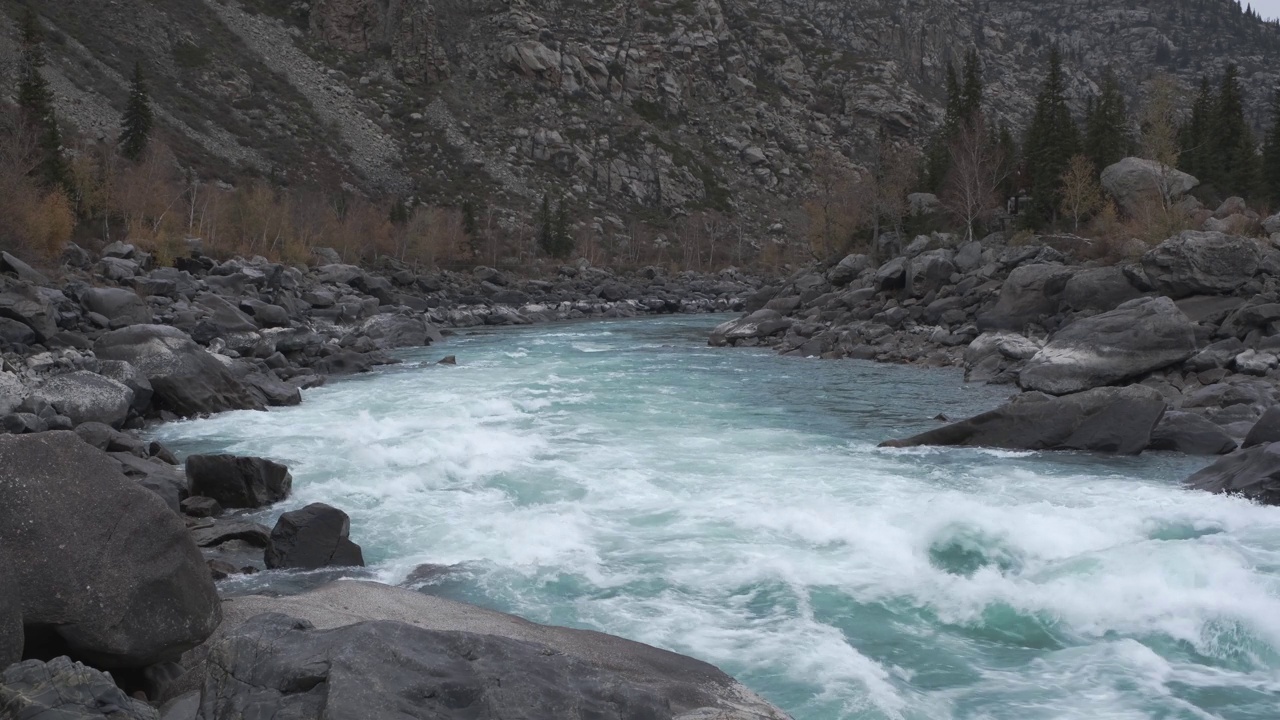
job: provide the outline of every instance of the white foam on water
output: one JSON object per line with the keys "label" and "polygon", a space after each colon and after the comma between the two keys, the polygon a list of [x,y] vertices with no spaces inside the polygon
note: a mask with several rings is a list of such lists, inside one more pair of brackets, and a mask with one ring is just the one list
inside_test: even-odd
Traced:
{"label": "white foam on water", "polygon": [[237,413],[161,427],[157,434],[181,449],[259,453],[291,463],[297,494],[276,511],[320,500],[345,509],[379,579],[399,583],[420,563],[462,566],[448,593],[545,621],[592,627],[694,655],[738,675],[804,720],[844,718],[1247,718],[1280,684],[1280,510],[1180,489],[1176,484],[1197,462],[1163,455],[1134,460],[967,449],[879,450],[877,441],[931,427],[923,418],[985,411],[1006,391],[959,387],[957,375],[848,363],[799,363],[762,353],[707,350],[685,328],[707,318],[536,328],[455,338],[457,368],[405,366],[309,392],[304,405],[267,414]]}

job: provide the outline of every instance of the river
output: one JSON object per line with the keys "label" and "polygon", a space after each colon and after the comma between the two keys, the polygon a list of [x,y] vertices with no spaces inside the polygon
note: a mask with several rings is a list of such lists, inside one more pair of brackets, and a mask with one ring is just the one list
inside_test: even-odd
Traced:
{"label": "river", "polygon": [[[541,622],[593,628],[714,662],[802,720],[864,719],[1275,718],[1280,715],[1280,509],[1180,489],[1178,481],[1207,461],[1162,453],[1132,458],[959,449],[880,450],[877,442],[936,426],[935,414],[961,417],[994,407],[1011,389],[965,386],[958,371],[778,357],[770,351],[707,348],[706,333],[722,316],[671,316],[461,332],[441,346],[405,352],[403,364],[306,392],[303,405],[265,413],[239,412],[160,426],[154,434],[180,453],[220,451],[267,456],[289,464],[295,479],[294,497],[258,517],[270,526],[279,512],[319,501],[345,509],[375,579],[400,584],[421,564],[451,566],[426,578],[422,590],[507,611]],[[287,580],[269,573],[226,585],[227,592],[249,591]],[[435,365],[444,353],[458,356],[457,367]]]}

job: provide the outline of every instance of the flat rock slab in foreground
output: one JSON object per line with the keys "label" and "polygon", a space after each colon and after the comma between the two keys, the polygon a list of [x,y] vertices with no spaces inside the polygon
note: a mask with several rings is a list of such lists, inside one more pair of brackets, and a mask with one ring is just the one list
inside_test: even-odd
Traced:
{"label": "flat rock slab in foreground", "polygon": [[1130,454],[1141,453],[1150,443],[1152,432],[1166,411],[1166,404],[1160,393],[1151,388],[1138,385],[1119,388],[1100,388],[1056,398],[1039,393],[1024,393],[1000,408],[933,430],[906,439],[885,441],[880,447],[963,446],[1029,450],[1070,450]]}
{"label": "flat rock slab in foreground", "polygon": [[13,665],[0,672],[0,718],[43,720],[90,720],[96,718],[107,720],[156,720],[159,716],[154,708],[127,695],[105,674],[64,657],[59,657],[47,662],[32,660]]}
{"label": "flat rock slab in foreground", "polygon": [[628,718],[696,720],[786,720],[786,715],[708,663],[597,632],[539,625],[508,615],[377,583],[340,581],[302,595],[280,598],[255,596],[231,599],[225,603],[226,620],[216,636],[187,660],[207,652],[200,715],[205,720],[240,719],[249,708],[272,708],[274,720],[310,720],[319,716],[368,720],[413,717],[487,719],[506,718]]}
{"label": "flat rock slab in foreground", "polygon": [[1216,462],[1188,478],[1184,483],[1187,487],[1216,493],[1240,495],[1251,500],[1269,505],[1280,505],[1280,442],[1246,448],[1223,457]]}

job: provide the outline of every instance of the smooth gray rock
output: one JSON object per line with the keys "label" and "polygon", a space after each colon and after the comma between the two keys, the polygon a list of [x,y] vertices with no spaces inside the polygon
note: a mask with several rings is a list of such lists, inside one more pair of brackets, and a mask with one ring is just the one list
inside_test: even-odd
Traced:
{"label": "smooth gray rock", "polygon": [[46,400],[61,414],[70,418],[75,425],[90,422],[101,423],[116,428],[121,427],[127,418],[134,399],[133,390],[119,382],[88,371],[77,371],[48,378],[33,394]]}
{"label": "smooth gray rock", "polygon": [[1148,446],[1154,429],[1165,412],[1167,404],[1159,392],[1151,388],[1135,385],[1121,388],[1099,388],[1060,397],[1033,392],[1016,396],[1011,402],[992,411],[905,439],[883,442],[882,447],[910,447],[927,445],[988,447],[1031,450],[1079,450],[1136,455]]}
{"label": "smooth gray rock", "polygon": [[359,332],[373,340],[379,349],[392,349],[410,347],[422,347],[443,339],[438,330],[424,322],[420,317],[395,314],[379,314],[365,321],[360,327]]}
{"label": "smooth gray rock", "polygon": [[286,466],[263,458],[222,454],[218,455],[191,455],[186,460],[186,474],[189,481],[189,495],[214,498],[223,508],[257,508],[277,502],[287,497],[292,487],[292,478]]}
{"label": "smooth gray rock", "polygon": [[48,278],[25,262],[7,252],[0,251],[0,269],[6,270],[12,272],[21,280],[36,284],[45,284],[49,282]]}
{"label": "smooth gray rock", "polygon": [[132,407],[140,413],[146,410],[149,406],[154,393],[152,386],[146,376],[130,363],[116,360],[104,360],[99,363],[98,374],[116,381],[124,385],[133,391],[133,398]]}
{"label": "smooth gray rock", "polygon": [[181,521],[160,499],[123,476],[116,461],[68,432],[50,432],[33,435],[0,436],[0,545],[9,557],[22,598],[24,626],[39,626],[58,636],[72,656],[103,668],[139,668],[176,657],[206,639],[220,621],[220,603],[201,556]]}
{"label": "smooth gray rock", "polygon": [[1163,242],[1142,256],[1142,266],[1149,281],[1156,290],[1175,299],[1196,294],[1228,294],[1245,284],[1257,272],[1261,254],[1258,244],[1253,239],[1216,232],[1186,231]]}
{"label": "smooth gray rock", "polygon": [[120,327],[137,324],[149,324],[154,320],[150,307],[136,292],[120,288],[89,288],[80,293],[80,302],[86,310],[100,314],[108,319],[112,327]]}
{"label": "smooth gray rock", "polygon": [[1116,199],[1123,209],[1131,213],[1137,212],[1151,204],[1175,201],[1199,185],[1199,180],[1189,174],[1155,161],[1134,157],[1127,157],[1103,169],[1100,178],[1103,188]]}
{"label": "smooth gray rock", "polygon": [[1222,494],[1240,495],[1256,502],[1268,505],[1280,505],[1280,441],[1243,449],[1221,458],[1213,464],[1189,477],[1184,483],[1187,487]]}
{"label": "smooth gray rock", "polygon": [[1123,303],[1141,296],[1142,292],[1132,284],[1128,276],[1121,268],[1112,266],[1080,270],[1067,281],[1061,296],[1062,306],[1079,311],[1110,311]]}
{"label": "smooth gray rock", "polygon": [[1248,448],[1274,442],[1280,442],[1280,405],[1274,405],[1267,409],[1250,430],[1244,439],[1241,447]]}
{"label": "smooth gray rock", "polygon": [[6,283],[0,283],[0,316],[23,323],[33,330],[38,342],[42,342],[58,334],[57,318],[58,314],[57,310],[37,286],[24,282],[10,284],[5,290]]}
{"label": "smooth gray rock", "polygon": [[992,309],[978,316],[979,327],[984,330],[1008,330],[1021,332],[1028,323],[1040,321],[1043,317],[1057,313],[1065,287],[1077,269],[1057,264],[1033,264],[1016,267],[1005,280],[996,304]]}
{"label": "smooth gray rock", "polygon": [[221,335],[244,332],[251,332],[257,330],[259,326],[254,320],[226,299],[213,293],[200,293],[195,296],[195,303],[209,312],[209,320]]}
{"label": "smooth gray rock", "polygon": [[272,532],[265,526],[255,522],[236,519],[217,520],[207,519],[205,524],[194,526],[191,530],[192,538],[198,546],[204,548],[217,546],[235,540],[243,541],[255,547],[269,548]]}
{"label": "smooth gray rock", "polygon": [[121,470],[126,476],[160,497],[175,515],[181,513],[181,501],[188,496],[186,476],[181,468],[153,458],[141,458],[129,452],[114,451],[109,453],[121,466]]}
{"label": "smooth gray rock", "polygon": [[159,410],[166,410],[183,417],[236,409],[264,409],[262,405],[222,363],[194,342],[187,334],[176,328],[158,325],[136,325],[104,334],[95,342],[94,350],[99,359],[125,361],[137,368],[147,379],[154,391],[153,405]]}
{"label": "smooth gray rock", "polygon": [[954,252],[944,248],[925,252],[910,260],[907,267],[905,279],[905,291],[913,297],[922,297],[931,291],[937,290],[948,283],[950,276],[956,272],[956,267],[953,262]]}
{"label": "smooth gray rock", "polygon": [[1172,411],[1166,413],[1153,432],[1148,450],[1171,451],[1195,455],[1222,455],[1233,451],[1239,446],[1222,427],[1195,413]]}
{"label": "smooth gray rock", "polygon": [[364,567],[364,561],[360,546],[349,540],[350,522],[346,512],[322,503],[313,503],[301,509],[282,514],[270,535],[270,541],[265,553],[265,563],[268,568],[318,569],[324,567]]}
{"label": "smooth gray rock", "polygon": [[[270,708],[274,720],[310,720],[321,717],[385,720],[415,718],[494,720],[501,718],[576,720],[611,718],[619,720],[790,720],[783,713],[710,664],[602,633],[538,625],[512,616],[377,583],[340,581],[300,595],[279,598],[241,597],[227,602],[228,620],[207,648],[201,716],[204,720],[232,720],[252,707]],[[187,660],[200,662],[195,652]]]}
{"label": "smooth gray rock", "polygon": [[301,393],[299,388],[279,380],[275,375],[270,373],[253,372],[245,375],[242,382],[263,404],[274,407],[291,406],[301,404]]}
{"label": "smooth gray rock", "polygon": [[0,416],[6,415],[13,412],[19,408],[28,394],[26,387],[13,373],[0,371]]}
{"label": "smooth gray rock", "polygon": [[783,332],[794,324],[791,319],[772,309],[761,309],[743,317],[723,323],[713,329],[708,344],[719,347],[730,344],[736,341],[752,338],[764,338]]}
{"label": "smooth gray rock", "polygon": [[1183,361],[1196,353],[1195,327],[1166,296],[1129,301],[1110,312],[1078,320],[1062,329],[1028,362],[1019,375],[1019,383],[1023,388],[1062,395],[1114,383]]}
{"label": "smooth gray rock", "polygon": [[24,323],[5,317],[0,317],[0,346],[9,345],[33,345],[36,341],[36,332]]}
{"label": "smooth gray rock", "polygon": [[30,660],[12,666],[0,672],[0,717],[16,720],[158,720],[159,716],[155,709],[143,702],[130,697],[104,673],[63,656],[48,661]]}
{"label": "smooth gray rock", "polygon": [[1229,367],[1234,360],[1245,348],[1244,344],[1237,338],[1232,337],[1212,344],[1206,347],[1187,360],[1186,368],[1198,372],[1219,368]]}

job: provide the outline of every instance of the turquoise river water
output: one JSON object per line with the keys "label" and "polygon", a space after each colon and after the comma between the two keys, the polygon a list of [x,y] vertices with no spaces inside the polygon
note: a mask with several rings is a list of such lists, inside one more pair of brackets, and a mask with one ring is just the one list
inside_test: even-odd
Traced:
{"label": "turquoise river water", "polygon": [[[681,652],[715,663],[802,720],[987,718],[1001,720],[1158,718],[1243,720],[1280,718],[1280,509],[1180,489],[1178,481],[1207,461],[1168,454],[1126,458],[955,449],[879,450],[877,442],[932,427],[934,415],[965,416],[997,405],[1009,388],[965,387],[957,371],[782,358],[767,351],[707,348],[706,332],[723,317],[681,316],[462,332],[440,347],[404,352],[404,364],[307,392],[302,406],[265,413],[242,412],[158,427],[155,434],[183,453],[221,451],[272,457],[292,466],[296,494],[260,519],[319,500],[347,510],[374,578],[400,584],[421,563],[453,567],[428,579],[421,589],[551,623],[593,628]],[[456,368],[433,364],[446,352],[459,356]]]}

